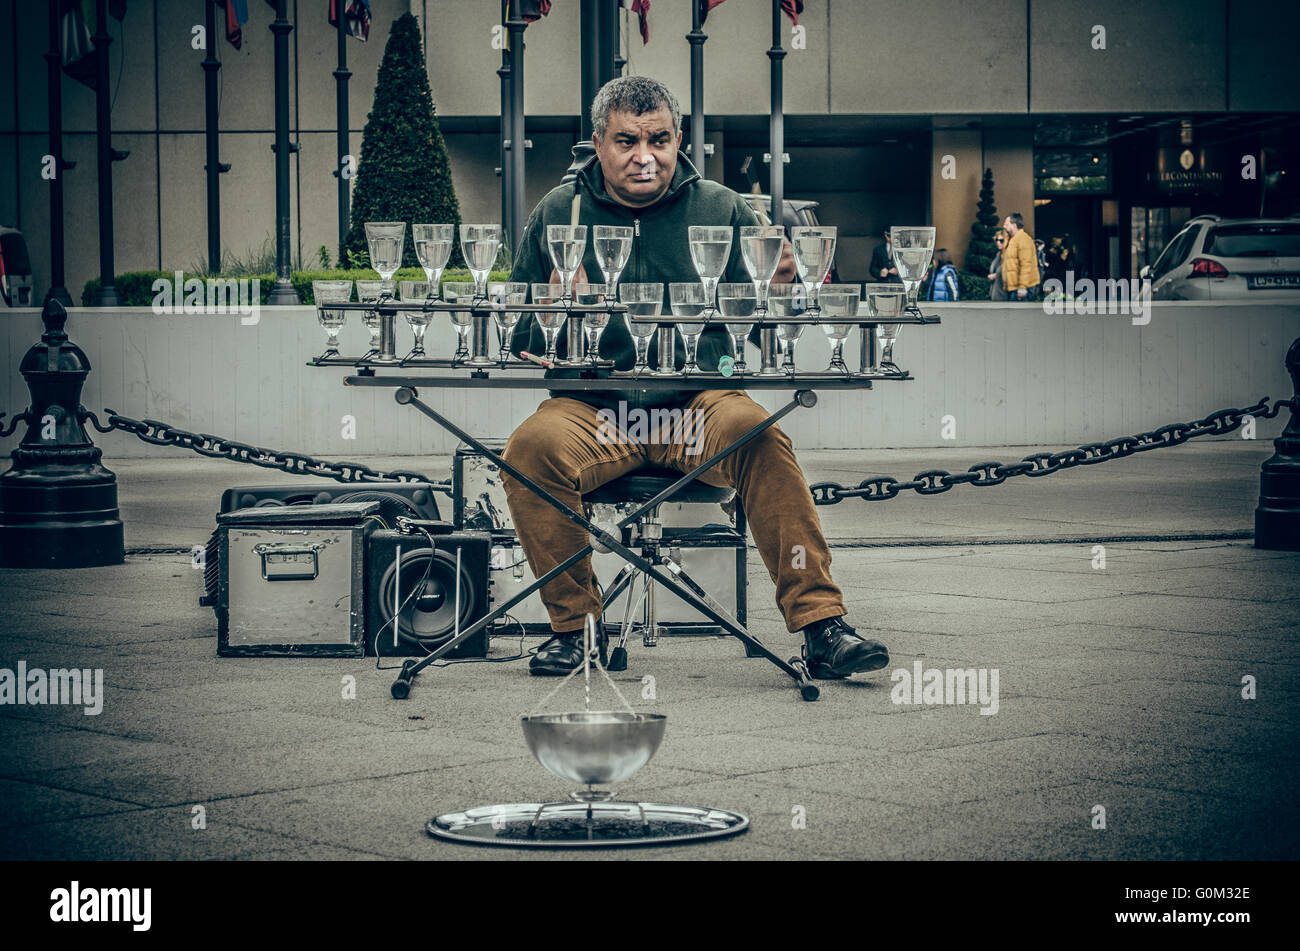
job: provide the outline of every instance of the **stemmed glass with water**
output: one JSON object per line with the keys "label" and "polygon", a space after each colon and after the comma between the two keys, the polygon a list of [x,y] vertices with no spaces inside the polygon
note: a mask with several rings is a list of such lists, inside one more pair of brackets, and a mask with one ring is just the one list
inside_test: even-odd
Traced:
{"label": "stemmed glass with water", "polygon": [[[819,289],[819,299],[824,318],[831,320],[837,318],[856,317],[861,293],[859,285],[825,284]],[[837,371],[846,375],[851,372],[843,357],[843,345],[855,325],[851,323],[823,323],[822,327],[832,344],[832,354],[828,369],[833,372]]]}
{"label": "stemmed glass with water", "polygon": [[629,257],[633,239],[633,228],[629,226],[595,225],[593,229],[593,250],[608,288],[616,288]]}
{"label": "stemmed glass with water", "polygon": [[483,299],[486,295],[486,281],[499,253],[502,236],[501,226],[494,224],[462,224],[460,228],[461,249],[466,265],[474,279],[474,291],[475,299]]}
{"label": "stemmed glass with water", "polygon": [[488,285],[487,294],[498,329],[500,341],[499,362],[503,366],[509,361],[513,332],[521,316],[520,312],[508,309],[509,307],[526,304],[529,288],[524,282],[493,282]]}
{"label": "stemmed glass with water", "polygon": [[[758,295],[755,284],[741,283],[723,283],[718,286],[718,308],[725,322],[726,329],[731,338],[734,350],[734,358],[723,358],[731,360],[730,373],[743,374],[747,369],[745,361],[745,342],[752,328],[757,307]],[[720,360],[719,370],[730,376]]]}
{"label": "stemmed glass with water", "polygon": [[936,229],[932,227],[893,227],[890,232],[892,256],[907,293],[906,313],[921,314],[916,302],[920,285],[930,264],[935,243]]}
{"label": "stemmed glass with water", "polygon": [[[590,312],[582,314],[582,326],[586,339],[586,362],[595,367],[599,363],[599,341],[612,315],[608,310]],[[577,283],[573,288],[574,303],[581,306],[595,306],[604,304],[607,296],[607,284]]]}
{"label": "stemmed glass with water", "polygon": [[[431,314],[422,309],[402,311],[405,318],[412,329],[414,340],[413,349],[402,359],[402,363],[412,359],[425,356],[424,338]],[[399,286],[399,298],[402,303],[423,304],[430,298],[431,283],[427,281],[400,281]]]}
{"label": "stemmed glass with water", "polygon": [[400,267],[404,249],[405,222],[367,222],[364,226],[367,238],[370,262],[384,284],[383,293],[390,297],[394,295],[395,288],[391,284],[391,279]]}
{"label": "stemmed glass with water", "polygon": [[[556,344],[559,331],[563,326],[567,315],[562,306],[555,310],[534,312],[533,316],[543,333],[546,348],[545,359],[553,364],[557,362]],[[560,286],[548,283],[532,283],[531,288],[533,303],[539,305],[562,304]]]}
{"label": "stemmed glass with water", "polygon": [[[703,316],[712,305],[710,294],[701,283],[669,283],[669,302],[673,315],[679,317],[688,317]],[[699,339],[705,327],[703,319],[699,322],[677,323],[676,326],[683,339],[685,347],[685,364],[681,372],[685,375],[699,371],[696,361],[696,352]],[[661,369],[656,371],[656,375],[675,375],[675,369],[667,369],[661,353]]]}
{"label": "stemmed glass with water", "polygon": [[[899,317],[902,312],[905,294],[896,283],[866,283],[863,288],[863,298],[866,304],[867,315],[873,318],[887,320]],[[862,369],[863,373],[876,373],[882,370],[899,370],[893,360],[893,348],[899,334],[900,324],[887,322],[876,324],[876,335],[881,351],[877,361],[877,366]]]}
{"label": "stemmed glass with water", "polygon": [[349,280],[316,280],[312,282],[313,296],[317,309],[318,319],[327,332],[327,348],[319,359],[338,356],[338,334],[345,323],[346,311],[328,306],[329,304],[349,302],[352,294],[353,282]]}
{"label": "stemmed glass with water", "polygon": [[657,328],[656,318],[660,315],[663,299],[663,283],[623,283],[618,286],[619,301],[626,307],[625,319],[627,328],[635,343],[636,357],[633,373],[643,374],[648,368],[648,353],[649,343]]}
{"label": "stemmed glass with water", "polygon": [[[769,287],[769,306],[772,318],[779,321],[783,318],[804,316],[808,309],[806,288],[801,284],[776,284]],[[803,323],[778,323],[776,328],[777,338],[784,350],[785,356],[781,369],[791,376],[795,374],[795,347],[804,329]]]}
{"label": "stemmed glass with water", "polygon": [[441,276],[451,253],[455,235],[455,226],[451,224],[412,224],[412,235],[414,247],[418,261],[425,272],[431,298],[440,297],[439,286]]}
{"label": "stemmed glass with water", "polygon": [[[701,282],[705,314],[714,312],[716,287],[727,265],[730,256],[732,240],[732,228],[728,226],[688,226],[688,240],[690,253]],[[688,366],[693,366],[693,359],[688,358]]]}
{"label": "stemmed glass with water", "polygon": [[451,311],[451,320],[458,336],[457,348],[452,358],[453,362],[467,361],[470,355],[466,340],[472,328],[473,318],[471,308],[478,295],[478,286],[476,282],[448,282],[442,285],[443,298],[447,303],[462,304],[465,308]]}
{"label": "stemmed glass with water", "polygon": [[792,250],[798,276],[804,287],[810,316],[819,316],[818,288],[826,279],[832,266],[837,238],[837,228],[832,226],[796,227],[791,229]]}
{"label": "stemmed glass with water", "polygon": [[561,279],[560,300],[565,301],[571,300],[573,280],[580,267],[586,246],[588,225],[548,225],[546,230],[548,248],[554,267]]}
{"label": "stemmed glass with water", "polygon": [[[369,333],[369,350],[361,357],[363,361],[371,358],[379,353],[380,337],[380,320],[378,312],[372,309],[368,309],[362,312],[362,321]],[[356,289],[359,302],[372,305],[377,303],[384,294],[387,282],[380,280],[363,279],[356,281]]]}
{"label": "stemmed glass with water", "polygon": [[780,226],[742,226],[739,230],[742,258],[754,284],[757,312],[766,315],[768,290],[771,281],[779,265],[784,242],[784,229]]}

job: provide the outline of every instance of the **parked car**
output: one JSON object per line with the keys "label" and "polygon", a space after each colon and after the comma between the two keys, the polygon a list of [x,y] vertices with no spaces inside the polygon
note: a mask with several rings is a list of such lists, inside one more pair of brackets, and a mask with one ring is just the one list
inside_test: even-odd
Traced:
{"label": "parked car", "polygon": [[1300,218],[1278,219],[1227,219],[1208,215],[1194,218],[1171,240],[1154,264],[1142,268],[1139,277],[1152,279],[1152,298],[1163,300],[1294,299],[1300,296]]}
{"label": "parked car", "polygon": [[0,295],[6,307],[33,307],[33,293],[32,270],[26,244],[22,232],[10,227],[0,226]]}

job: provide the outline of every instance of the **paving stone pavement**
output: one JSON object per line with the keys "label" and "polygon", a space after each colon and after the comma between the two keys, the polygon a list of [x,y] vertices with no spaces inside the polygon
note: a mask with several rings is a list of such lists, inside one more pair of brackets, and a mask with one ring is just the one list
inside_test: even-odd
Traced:
{"label": "paving stone pavement", "polygon": [[[529,679],[525,663],[459,665],[423,673],[407,701],[393,701],[374,659],[218,659],[212,611],[196,606],[202,582],[186,554],[130,555],[122,567],[0,573],[0,668],[103,668],[102,713],[69,706],[0,705],[0,859],[555,859],[564,857],[710,859],[1294,859],[1300,856],[1300,824],[1292,791],[1300,777],[1300,554],[1254,550],[1249,535],[1261,461],[1272,445],[1225,441],[1197,444],[993,489],[962,487],[934,498],[843,504],[821,510],[834,550],[834,571],[855,626],[892,649],[886,670],[824,685],[820,702],[803,703],[785,675],[726,638],[672,636],[652,650],[633,643],[629,671],[613,675],[634,708],[668,714],[667,734],[658,755],[620,790],[641,800],[711,805],[745,813],[753,825],[744,835],[712,843],[624,852],[562,853],[480,849],[429,840],[422,829],[429,816],[472,806],[563,797],[569,788],[532,760],[517,722],[556,684]],[[185,548],[207,536],[222,488],[289,480],[217,462],[167,459],[115,463],[129,547]],[[876,471],[902,478],[933,465],[955,470],[985,458],[1018,459],[1036,448],[808,453],[808,477],[854,481]],[[998,674],[997,703],[903,703],[897,676],[921,669],[981,669]],[[761,561],[750,560],[751,627],[783,657],[798,652],[798,638],[784,630]],[[499,637],[492,656],[513,654],[520,639]],[[192,829],[195,805],[204,807],[206,829]],[[347,675],[356,677],[356,699],[342,698]],[[1254,678],[1255,699],[1243,699],[1245,677]],[[644,697],[644,675],[653,675],[655,698]],[[1132,535],[1174,540],[1114,541]],[[445,459],[427,466],[442,478]]]}

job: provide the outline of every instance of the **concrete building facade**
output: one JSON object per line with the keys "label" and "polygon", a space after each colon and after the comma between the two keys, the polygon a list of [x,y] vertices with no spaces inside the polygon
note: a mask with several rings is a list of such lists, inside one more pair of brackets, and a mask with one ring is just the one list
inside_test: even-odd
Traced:
{"label": "concrete building facade", "polygon": [[[843,279],[866,279],[866,261],[885,224],[933,223],[959,264],[965,251],[983,169],[993,168],[999,213],[1024,212],[1031,234],[1049,226],[1085,231],[1093,267],[1127,277],[1144,260],[1132,246],[1140,214],[1143,242],[1154,245],[1185,216],[1207,210],[1239,213],[1271,201],[1270,213],[1294,212],[1300,167],[1270,197],[1262,181],[1240,177],[1241,156],[1268,151],[1275,171],[1295,159],[1300,62],[1291,49],[1300,24],[1300,5],[1266,0],[1102,0],[1086,3],[1057,0],[808,0],[797,28],[785,21],[786,196],[819,200],[821,221],[840,226],[839,269]],[[114,145],[132,154],[114,167],[116,270],[188,268],[206,259],[202,49],[194,48],[194,27],[204,21],[201,1],[132,0],[123,23],[111,21]],[[349,43],[351,140],[357,154],[389,25],[408,9],[420,19],[430,84],[447,143],[464,221],[499,221],[499,0],[374,0],[370,41]],[[270,7],[252,2],[241,51],[215,36],[221,55],[221,159],[233,166],[221,180],[223,251],[245,259],[270,242],[274,229],[272,46]],[[47,143],[46,18],[14,0],[0,0],[0,79],[12,92],[0,97],[0,222],[25,231],[40,297],[49,280],[48,184],[40,174]],[[293,258],[314,267],[320,246],[336,256],[334,38],[323,3],[291,2],[290,115],[297,152],[291,157]],[[741,162],[752,154],[760,188],[765,187],[770,19],[767,0],[730,0],[712,11],[705,27],[705,106],[714,154],[705,161],[708,176],[744,190]],[[527,206],[559,180],[578,130],[581,29],[578,0],[556,0],[551,14],[526,30]],[[75,299],[97,269],[94,94],[66,77],[63,84],[65,154],[78,168],[65,173],[67,284]],[[626,71],[662,78],[689,109],[690,0],[656,0],[650,13],[650,41],[643,45],[633,14],[622,13]],[[1161,147],[1190,145],[1224,183],[1213,192],[1172,195],[1144,189]],[[1044,198],[1045,156],[1089,152],[1103,156],[1110,178],[1103,190]]]}

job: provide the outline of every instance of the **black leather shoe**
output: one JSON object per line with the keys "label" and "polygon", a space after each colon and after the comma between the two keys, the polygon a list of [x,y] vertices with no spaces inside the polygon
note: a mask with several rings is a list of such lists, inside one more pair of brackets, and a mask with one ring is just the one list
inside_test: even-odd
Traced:
{"label": "black leather shoe", "polygon": [[805,643],[803,654],[811,676],[816,679],[843,679],[854,673],[880,669],[889,663],[889,655],[886,647],[879,642],[861,637],[839,616],[812,623],[804,629]]}
{"label": "black leather shoe", "polygon": [[[549,640],[543,643],[530,662],[530,674],[537,676],[566,676],[583,663],[583,630],[553,634]],[[599,659],[602,665],[607,665],[608,635],[600,624],[597,638]]]}

